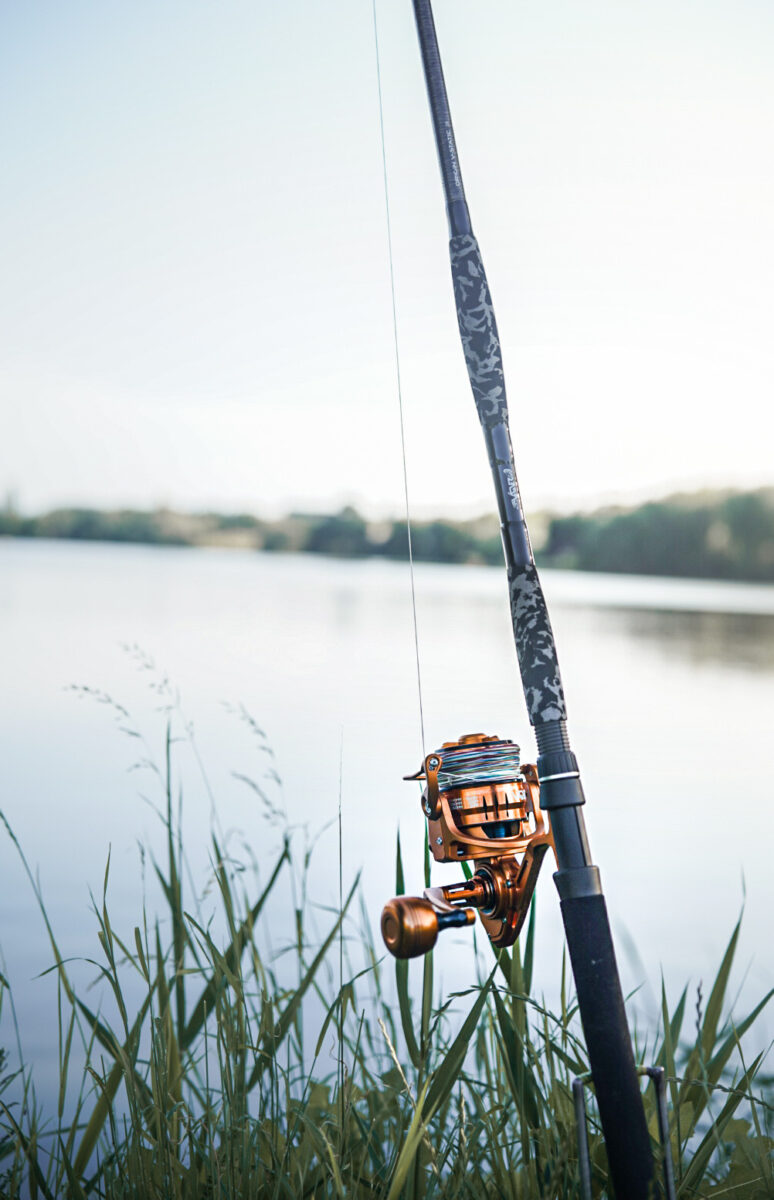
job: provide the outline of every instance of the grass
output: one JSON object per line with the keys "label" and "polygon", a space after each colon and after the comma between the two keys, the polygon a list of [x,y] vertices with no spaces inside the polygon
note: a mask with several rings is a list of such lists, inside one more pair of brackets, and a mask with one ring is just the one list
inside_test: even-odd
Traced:
{"label": "grass", "polygon": [[[387,960],[375,940],[354,879],[334,912],[308,900],[310,855],[287,833],[276,857],[248,874],[224,852],[221,838],[213,833],[206,905],[189,880],[177,800],[176,741],[170,722],[158,775],[164,854],[149,859],[160,889],[158,912],[143,911],[134,929],[115,929],[109,913],[109,863],[94,913],[101,1001],[88,1003],[62,953],[38,884],[8,823],[5,827],[23,861],[46,928],[57,991],[54,1019],[59,1029],[59,1093],[55,1111],[43,1111],[35,1095],[34,1066],[0,1057],[0,1197],[194,1200],[323,1197],[378,1197],[382,1200],[573,1198],[580,1196],[572,1081],[588,1069],[577,1013],[564,965],[559,1010],[551,1013],[533,992],[534,910],[520,946],[494,956],[489,948],[470,963],[479,975],[467,994],[441,997],[434,988],[432,955],[424,960],[421,987],[412,995],[408,965]],[[773,1197],[772,1081],[761,1073],[762,1055],[746,1060],[742,1040],[772,995],[735,1023],[726,1011],[739,927],[737,923],[705,1002],[689,1000],[687,988],[671,1006],[663,989],[660,1029],[636,1039],[641,1060],[665,1067],[669,1083],[671,1147],[680,1197]],[[293,898],[293,932],[272,950],[272,903],[285,888]],[[591,1155],[595,1196],[606,1196],[606,1159],[591,1105]],[[1,978],[4,1040],[8,1045],[13,996]],[[654,1140],[657,1120],[652,1088],[644,1096]],[[397,843],[396,891],[403,891],[402,851]]]}

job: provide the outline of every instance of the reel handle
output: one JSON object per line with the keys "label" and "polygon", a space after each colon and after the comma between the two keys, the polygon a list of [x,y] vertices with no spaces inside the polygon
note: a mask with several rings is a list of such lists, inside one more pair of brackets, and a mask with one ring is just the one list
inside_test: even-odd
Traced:
{"label": "reel handle", "polygon": [[432,949],[440,932],[445,929],[473,924],[478,910],[486,933],[495,948],[509,947],[517,940],[527,915],[542,861],[551,844],[550,832],[533,836],[521,860],[511,854],[484,862],[470,879],[442,887],[426,889],[424,897],[395,897],[383,908],[381,930],[386,947],[394,957],[404,959],[420,956]]}
{"label": "reel handle", "polygon": [[381,931],[386,947],[395,958],[408,959],[423,955],[432,949],[440,932],[446,929],[462,927],[475,922],[475,912],[471,909],[456,909],[448,911],[438,911],[429,900],[419,897],[400,897],[392,898],[384,907],[381,919]]}

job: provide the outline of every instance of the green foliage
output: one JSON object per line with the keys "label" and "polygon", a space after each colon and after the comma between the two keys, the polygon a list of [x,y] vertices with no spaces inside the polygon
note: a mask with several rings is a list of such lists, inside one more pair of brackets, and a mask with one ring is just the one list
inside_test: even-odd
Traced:
{"label": "green foliage", "polygon": [[[174,760],[177,741],[169,728],[158,774],[165,839],[164,860],[153,861],[164,907],[127,932],[114,928],[108,909],[109,867],[94,912],[99,949],[98,972],[108,998],[98,1007],[77,990],[32,872],[27,872],[46,927],[58,989],[60,1088],[56,1114],[39,1112],[30,1068],[12,1074],[0,1055],[0,1195],[138,1200],[243,1200],[248,1197],[378,1197],[382,1200],[571,1200],[580,1196],[571,1081],[589,1069],[572,996],[563,981],[559,1013],[550,1012],[532,990],[536,929],[533,909],[523,943],[510,952],[471,954],[471,969],[481,972],[477,984],[462,996],[439,997],[434,990],[432,955],[421,964],[395,963],[395,994],[366,916],[355,917],[357,878],[336,911],[295,902],[294,957],[269,951],[280,894],[307,895],[308,851],[300,860],[289,835],[252,885],[213,835],[210,915],[187,889]],[[699,997],[694,1031],[687,1031],[687,990],[671,1009],[664,991],[662,1029],[643,1055],[666,1068],[670,1092],[670,1136],[680,1197],[773,1195],[771,1098],[753,1092],[761,1058],[746,1063],[740,1041],[770,997],[735,1025],[725,1013],[739,929],[736,925],[705,1006]],[[595,1197],[608,1196],[605,1153],[591,1105],[591,1152]],[[395,887],[404,891],[402,853],[398,842]],[[650,1129],[656,1135],[654,1096],[645,1092]]]}
{"label": "green foliage", "polygon": [[[745,493],[701,493],[694,496],[679,496],[629,509],[606,509],[587,514],[542,517],[531,523],[547,527],[537,546],[539,562],[552,567],[611,572],[774,582],[774,489]],[[61,509],[36,517],[22,517],[8,506],[0,512],[0,536],[37,537],[185,545],[231,545],[277,552],[310,552],[347,558],[382,557],[405,560],[409,552],[406,520],[370,524],[351,506],[329,515],[298,513],[271,523],[246,514],[179,514],[168,510],[104,512],[90,509]],[[486,517],[469,521],[413,521],[411,527],[412,552],[416,561],[502,565],[503,556],[496,518]]]}
{"label": "green foliage", "polygon": [[[412,525],[412,554],[417,560],[434,562],[463,563],[474,561],[480,556],[478,539],[465,527],[446,521],[437,520],[429,522],[418,522]],[[389,538],[381,547],[381,553],[386,557],[405,559],[408,554],[408,539],[406,521],[393,522],[392,532]]]}
{"label": "green foliage", "polygon": [[539,560],[547,565],[597,571],[758,581],[774,581],[774,492],[770,489],[748,493],[675,497],[627,510],[604,510],[594,513],[552,518]]}
{"label": "green foliage", "polygon": [[368,551],[368,540],[366,523],[354,509],[346,507],[339,514],[323,517],[312,523],[302,548],[310,552],[336,555],[340,557],[363,557]]}
{"label": "green foliage", "polygon": [[108,511],[86,508],[64,508],[32,517],[22,517],[12,511],[0,511],[0,536],[31,537],[70,540],[169,545],[232,544],[258,547],[261,543],[264,524],[251,515],[181,514],[165,509],[146,511],[129,509]]}

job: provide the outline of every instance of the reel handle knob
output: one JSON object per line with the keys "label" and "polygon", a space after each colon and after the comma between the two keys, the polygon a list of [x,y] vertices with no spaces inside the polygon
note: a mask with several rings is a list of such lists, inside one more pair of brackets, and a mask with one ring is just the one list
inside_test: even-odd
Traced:
{"label": "reel handle knob", "polygon": [[475,922],[475,913],[469,908],[439,913],[430,901],[419,897],[396,897],[389,901],[382,910],[381,927],[383,939],[388,950],[395,958],[406,959],[421,956],[432,949],[440,932],[447,928],[464,926]]}

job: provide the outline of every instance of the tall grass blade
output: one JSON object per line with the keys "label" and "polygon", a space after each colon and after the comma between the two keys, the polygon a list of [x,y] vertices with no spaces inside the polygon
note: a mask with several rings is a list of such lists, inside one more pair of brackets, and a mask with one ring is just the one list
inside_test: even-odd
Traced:
{"label": "tall grass blade", "polygon": [[101,1028],[103,1036],[96,1035],[115,1060],[98,1098],[80,1141],[74,1160],[73,1169],[78,1177],[83,1174],[94,1151],[122,1079],[127,1079],[127,1086],[137,1087],[146,1102],[150,1100],[150,1095],[146,1082],[135,1072],[135,1062],[143,1024],[151,1003],[153,992],[152,988],[139,1010],[125,1045],[120,1049],[111,1034],[104,1028],[82,1003],[78,1002],[85,1016],[93,1022],[93,1029]]}
{"label": "tall grass blade", "polygon": [[[409,961],[404,959],[395,959],[396,986],[401,1023],[407,1051],[412,1064],[417,1071],[421,1068],[422,1057],[414,1028],[409,995]],[[405,884],[400,835],[398,832],[396,843],[396,896],[405,895]]]}
{"label": "tall grass blade", "polygon": [[426,1107],[429,1116],[446,1101],[463,1067],[468,1048],[481,1016],[492,982],[494,970],[480,990],[454,1041],[445,1053],[443,1060],[431,1077],[427,1094]]}
{"label": "tall grass blade", "polygon": [[38,1187],[46,1200],[57,1200],[51,1192],[39,1163],[33,1140],[27,1137],[16,1121],[13,1115],[4,1102],[0,1101],[0,1108],[14,1133],[17,1140],[28,1162],[30,1170],[29,1186],[31,1195],[35,1194]]}
{"label": "tall grass blade", "polygon": [[294,992],[273,1028],[265,1032],[262,1039],[259,1053],[246,1085],[246,1092],[251,1091],[255,1087],[263,1072],[271,1063],[279,1045],[283,1041],[297,1014],[304,996],[315,978],[336,936],[359,884],[360,874],[358,873],[339,914],[298,987]]}
{"label": "tall grass blade", "polygon": [[740,932],[742,919],[741,914],[733,931],[708,999],[701,1031],[701,1047],[703,1061],[708,1061],[715,1043],[724,1000]]}
{"label": "tall grass blade", "polygon": [[[233,973],[238,965],[250,934],[278,878],[283,867],[289,860],[289,846],[286,842],[262,893],[238,928],[235,936],[223,954],[223,959],[228,970]],[[214,973],[208,981],[195,1004],[181,1039],[181,1049],[185,1051],[191,1046],[201,1031],[206,1017],[214,1010],[217,993],[224,984],[223,978]],[[192,921],[191,915],[186,914],[188,920]]]}
{"label": "tall grass blade", "polygon": [[729,1097],[721,1112],[708,1131],[692,1156],[690,1165],[682,1177],[678,1195],[691,1197],[702,1181],[709,1163],[718,1145],[722,1141],[725,1130],[744,1097],[764,1055],[760,1054],[755,1059]]}
{"label": "tall grass blade", "polygon": [[394,1167],[386,1200],[397,1200],[404,1182],[414,1163],[426,1132],[428,1118],[422,1117],[426,1107],[426,1096],[428,1088],[427,1082],[420,1093],[409,1128],[404,1139]]}
{"label": "tall grass blade", "polygon": [[492,992],[502,1041],[503,1055],[513,1099],[522,1124],[535,1129],[540,1125],[540,1116],[537,1091],[532,1076],[529,1063],[526,1058],[525,1049],[520,1033],[511,1019],[497,988],[493,988]]}

